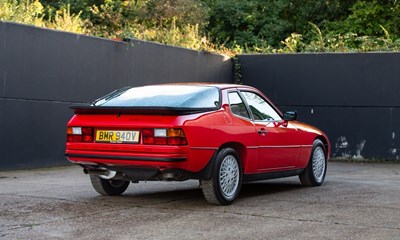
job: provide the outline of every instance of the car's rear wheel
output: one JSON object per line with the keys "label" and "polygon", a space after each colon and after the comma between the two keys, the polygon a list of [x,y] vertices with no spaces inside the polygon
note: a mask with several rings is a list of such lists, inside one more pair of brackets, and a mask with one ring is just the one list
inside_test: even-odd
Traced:
{"label": "car's rear wheel", "polygon": [[327,167],[327,163],[326,150],[324,145],[321,140],[318,139],[314,141],[312,150],[308,165],[304,172],[299,175],[300,180],[303,185],[308,186],[320,186],[324,181],[326,173]]}
{"label": "car's rear wheel", "polygon": [[130,181],[116,180],[110,180],[101,178],[99,175],[90,175],[90,178],[93,188],[100,194],[108,196],[108,195],[112,196],[121,195],[126,190],[129,185]]}
{"label": "car's rear wheel", "polygon": [[234,149],[230,148],[223,148],[218,154],[216,158],[215,166],[213,170],[211,179],[207,180],[201,180],[201,184],[203,193],[207,201],[212,204],[219,205],[227,205],[232,203],[237,197],[240,191],[242,182],[242,171],[240,163],[240,159],[238,155]]}

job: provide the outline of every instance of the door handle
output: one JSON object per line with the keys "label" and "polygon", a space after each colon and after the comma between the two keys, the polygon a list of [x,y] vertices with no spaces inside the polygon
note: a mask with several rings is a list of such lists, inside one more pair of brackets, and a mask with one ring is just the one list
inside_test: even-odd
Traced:
{"label": "door handle", "polygon": [[262,128],[263,129],[258,130],[258,134],[263,135],[265,135],[269,132],[267,131],[266,130]]}

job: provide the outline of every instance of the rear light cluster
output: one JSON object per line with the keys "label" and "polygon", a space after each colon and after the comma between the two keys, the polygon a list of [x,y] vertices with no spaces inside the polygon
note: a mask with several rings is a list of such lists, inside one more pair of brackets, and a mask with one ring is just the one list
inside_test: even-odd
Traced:
{"label": "rear light cluster", "polygon": [[89,127],[68,127],[67,130],[67,142],[93,142],[93,129]]}
{"label": "rear light cluster", "polygon": [[144,129],[142,130],[142,134],[143,144],[169,145],[187,145],[187,141],[183,131],[182,129],[174,128],[169,128],[167,129]]}

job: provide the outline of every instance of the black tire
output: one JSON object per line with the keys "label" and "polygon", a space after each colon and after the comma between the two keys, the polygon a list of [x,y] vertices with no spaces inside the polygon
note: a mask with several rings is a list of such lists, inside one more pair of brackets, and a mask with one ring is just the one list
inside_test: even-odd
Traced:
{"label": "black tire", "polygon": [[299,176],[301,183],[305,186],[320,186],[324,181],[326,173],[327,167],[327,161],[326,148],[321,140],[318,139],[314,141],[309,162],[306,169]]}
{"label": "black tire", "polygon": [[129,185],[130,181],[116,180],[110,180],[104,179],[97,175],[90,175],[90,179],[93,187],[99,194],[107,196],[112,196],[121,195],[126,190]]}
{"label": "black tire", "polygon": [[211,179],[207,180],[200,180],[202,188],[202,191],[207,202],[217,205],[229,205],[236,199],[239,194],[241,188],[242,180],[242,170],[239,156],[234,149],[230,148],[225,148],[220,150],[216,158],[214,168],[212,172]]}

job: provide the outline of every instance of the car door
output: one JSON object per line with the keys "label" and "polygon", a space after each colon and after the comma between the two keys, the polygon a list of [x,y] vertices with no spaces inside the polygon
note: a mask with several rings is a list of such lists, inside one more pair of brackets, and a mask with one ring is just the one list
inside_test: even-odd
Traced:
{"label": "car door", "polygon": [[251,91],[240,91],[245,100],[254,120],[256,135],[258,139],[258,172],[281,171],[293,169],[298,158],[300,149],[300,145],[298,136],[299,132],[295,126],[289,122],[283,120],[278,112],[274,109],[270,103],[259,94]]}

